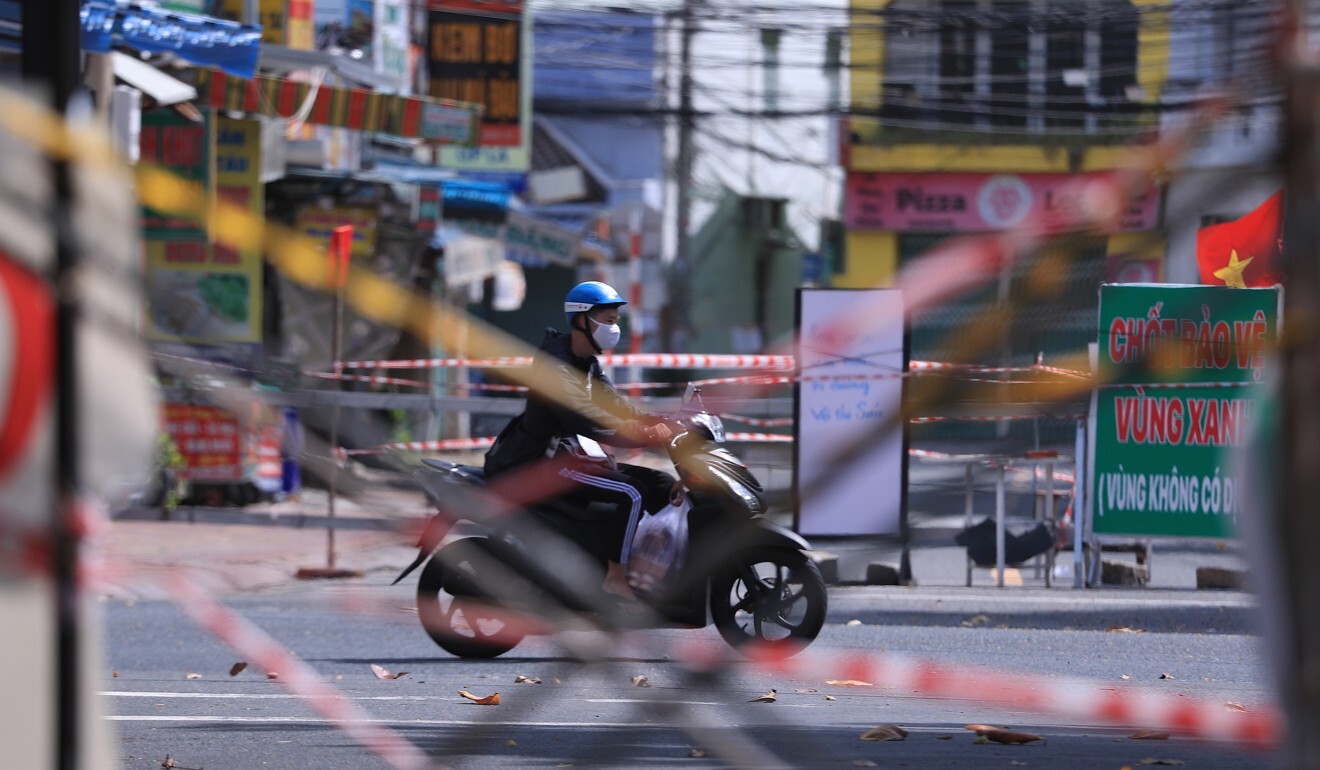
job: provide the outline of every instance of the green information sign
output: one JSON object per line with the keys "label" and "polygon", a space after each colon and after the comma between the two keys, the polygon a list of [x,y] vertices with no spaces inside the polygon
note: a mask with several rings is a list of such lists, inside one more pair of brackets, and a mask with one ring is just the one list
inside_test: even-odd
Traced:
{"label": "green information sign", "polygon": [[1225,286],[1103,285],[1100,293],[1098,387],[1096,399],[1092,485],[1093,532],[1106,534],[1225,538],[1234,536],[1242,501],[1232,452],[1248,444],[1263,415],[1265,365],[1277,337],[1280,289],[1234,289]]}

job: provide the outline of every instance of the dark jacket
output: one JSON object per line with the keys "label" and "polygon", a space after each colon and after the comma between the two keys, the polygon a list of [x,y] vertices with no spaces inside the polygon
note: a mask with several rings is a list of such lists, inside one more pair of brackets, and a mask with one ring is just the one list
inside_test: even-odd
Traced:
{"label": "dark jacket", "polygon": [[485,456],[485,471],[492,475],[544,458],[562,437],[579,434],[611,446],[634,447],[643,445],[625,437],[618,432],[624,422],[647,418],[617,392],[603,371],[596,357],[578,358],[571,349],[571,335],[547,328],[545,336],[533,359],[530,391],[525,410],[507,425]]}

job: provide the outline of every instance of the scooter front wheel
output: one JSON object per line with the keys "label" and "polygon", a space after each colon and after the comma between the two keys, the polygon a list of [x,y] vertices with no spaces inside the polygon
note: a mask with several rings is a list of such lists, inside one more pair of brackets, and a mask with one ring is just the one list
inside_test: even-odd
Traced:
{"label": "scooter front wheel", "polygon": [[[419,579],[417,590],[417,606],[420,619],[427,634],[441,648],[458,657],[480,659],[494,658],[514,648],[525,636],[516,615],[481,598],[477,589],[482,579],[484,561],[495,558],[469,538],[455,542],[439,550],[426,564]],[[459,595],[451,593],[451,589],[459,591]]]}
{"label": "scooter front wheel", "polygon": [[756,547],[737,553],[713,577],[711,583],[711,617],[722,637],[733,647],[741,649],[751,645],[758,648],[758,653],[783,658],[797,653],[815,639],[823,627],[827,608],[826,586],[817,565],[799,550],[775,547]]}

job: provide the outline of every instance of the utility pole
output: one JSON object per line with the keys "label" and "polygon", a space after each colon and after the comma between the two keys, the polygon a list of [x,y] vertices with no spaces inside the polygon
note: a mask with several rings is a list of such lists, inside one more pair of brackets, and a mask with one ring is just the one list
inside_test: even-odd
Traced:
{"label": "utility pole", "polygon": [[689,340],[691,274],[694,266],[691,253],[690,224],[691,217],[694,153],[693,142],[694,124],[693,85],[691,63],[692,42],[695,31],[695,11],[698,0],[684,0],[681,12],[681,32],[677,160],[676,177],[676,249],[674,290],[670,299],[674,320],[673,326],[682,341]]}
{"label": "utility pole", "polygon": [[[55,301],[55,387],[54,508],[50,518],[51,562],[55,617],[54,677],[55,681],[53,752],[58,770],[77,770],[85,765],[79,717],[82,706],[83,681],[80,675],[82,632],[80,625],[81,599],[77,583],[82,527],[79,521],[78,498],[81,491],[76,334],[79,312],[77,269],[78,257],[74,242],[71,175],[67,159],[53,156],[50,163],[54,194],[51,218],[56,253],[52,284]],[[21,64],[23,79],[46,89],[49,106],[60,116],[66,115],[82,74],[79,43],[80,7],[78,0],[48,0],[24,4]]]}
{"label": "utility pole", "polygon": [[1320,517],[1316,517],[1315,502],[1320,496],[1320,406],[1315,394],[1320,378],[1320,243],[1320,219],[1314,215],[1320,205],[1320,126],[1316,111],[1320,104],[1320,65],[1307,42],[1308,2],[1293,0],[1289,4],[1291,26],[1278,48],[1284,69],[1285,96],[1283,164],[1286,182],[1284,226],[1285,304],[1278,358],[1281,365],[1276,444],[1278,456],[1267,450],[1258,460],[1262,511],[1271,512],[1259,554],[1271,553],[1273,564],[1259,564],[1267,587],[1272,580],[1277,591],[1262,591],[1263,606],[1270,615],[1274,658],[1282,662],[1277,671],[1279,692],[1288,718],[1284,766],[1297,769],[1320,767],[1320,615],[1315,610],[1315,597],[1320,595],[1320,566],[1315,558],[1320,549]]}

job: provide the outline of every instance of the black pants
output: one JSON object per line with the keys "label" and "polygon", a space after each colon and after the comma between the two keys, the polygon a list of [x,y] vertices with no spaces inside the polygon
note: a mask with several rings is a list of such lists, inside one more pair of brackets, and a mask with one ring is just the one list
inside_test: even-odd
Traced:
{"label": "black pants", "polygon": [[[599,558],[622,563],[628,559],[627,549],[643,510],[650,512],[658,511],[667,505],[670,490],[675,481],[674,476],[666,472],[641,466],[619,463],[616,471],[594,466],[587,468],[579,464],[566,463],[557,470],[558,474],[575,482],[577,486],[562,497],[584,513],[582,545]],[[589,506],[592,502],[608,504],[609,513],[594,515]]]}

